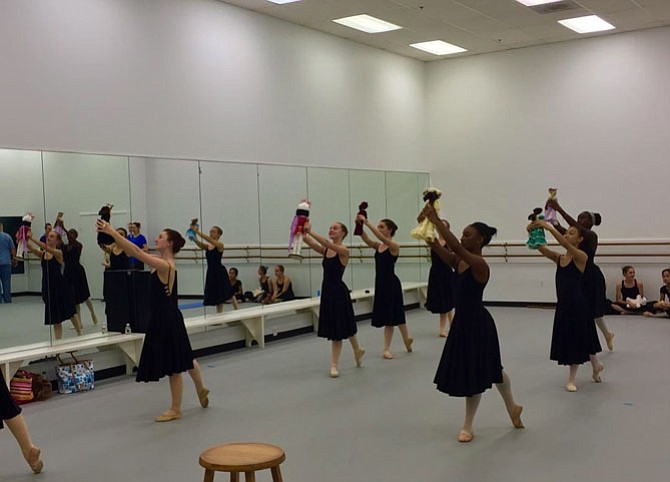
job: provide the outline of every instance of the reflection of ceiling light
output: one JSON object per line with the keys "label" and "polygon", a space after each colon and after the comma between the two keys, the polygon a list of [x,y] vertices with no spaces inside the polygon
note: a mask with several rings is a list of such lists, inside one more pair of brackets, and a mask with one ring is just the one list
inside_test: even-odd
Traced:
{"label": "reflection of ceiling light", "polygon": [[269,1],[276,4],[284,4],[296,2],[301,0],[267,0]]}
{"label": "reflection of ceiling light", "polygon": [[446,55],[464,52],[468,51],[467,50],[458,46],[445,42],[441,40],[435,40],[431,41],[423,42],[411,44],[410,46],[430,53],[436,55]]}
{"label": "reflection of ceiling light", "polygon": [[530,7],[540,5],[551,3],[555,3],[564,0],[515,0],[518,2]]}
{"label": "reflection of ceiling light", "polygon": [[333,20],[334,22],[369,33],[377,33],[395,30],[403,28],[399,26],[371,16],[366,14],[351,16]]}
{"label": "reflection of ceiling light", "polygon": [[608,30],[615,29],[615,26],[612,25],[595,15],[594,15],[580,17],[560,20],[558,22],[568,28],[578,33],[587,33]]}

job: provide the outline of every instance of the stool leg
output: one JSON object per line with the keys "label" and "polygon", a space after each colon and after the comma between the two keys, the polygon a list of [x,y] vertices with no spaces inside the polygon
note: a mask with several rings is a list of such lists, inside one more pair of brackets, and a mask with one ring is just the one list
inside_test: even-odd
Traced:
{"label": "stool leg", "polygon": [[251,472],[245,472],[245,481],[248,482],[255,482],[255,472],[253,471],[249,471]]}
{"label": "stool leg", "polygon": [[239,482],[239,472],[231,472],[230,475],[230,482]]}
{"label": "stool leg", "polygon": [[214,478],[214,471],[210,469],[205,469],[205,471],[204,482],[213,482]]}
{"label": "stool leg", "polygon": [[281,473],[280,468],[281,467],[277,466],[275,467],[271,467],[272,478],[273,482],[283,482],[282,476]]}

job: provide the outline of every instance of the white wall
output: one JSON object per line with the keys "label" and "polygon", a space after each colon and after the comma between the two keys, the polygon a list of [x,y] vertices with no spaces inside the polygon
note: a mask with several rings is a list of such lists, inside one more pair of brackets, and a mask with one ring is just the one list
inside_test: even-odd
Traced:
{"label": "white wall", "polygon": [[0,56],[3,73],[0,77],[0,146],[87,152],[133,154],[160,157],[232,160],[352,167],[420,169],[424,158],[422,150],[424,64],[212,0],[46,0],[5,0],[0,10]]}
{"label": "white wall", "polygon": [[[597,229],[602,240],[669,238],[668,227],[662,220],[667,197],[668,154],[670,140],[670,28],[662,28],[430,63],[427,68],[427,105],[428,155],[433,183],[445,190],[444,213],[457,229],[474,220],[482,220],[499,228],[498,240],[525,240],[526,217],[533,207],[543,205],[548,186],[559,187],[559,198],[566,209],[575,215],[582,210],[599,211],[605,222]],[[499,264],[487,293],[488,299],[553,300],[553,277],[548,281],[541,265],[512,262]],[[628,263],[657,263],[649,269],[654,273],[667,261],[630,258],[603,258],[597,260],[610,276],[612,297],[619,266]],[[657,292],[660,272],[647,281]]]}

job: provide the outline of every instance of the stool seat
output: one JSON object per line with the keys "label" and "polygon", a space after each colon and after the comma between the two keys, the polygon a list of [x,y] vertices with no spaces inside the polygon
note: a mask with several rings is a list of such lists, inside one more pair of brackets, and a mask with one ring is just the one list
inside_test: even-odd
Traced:
{"label": "stool seat", "polygon": [[285,459],[285,455],[283,449],[275,445],[270,444],[246,442],[247,443],[232,443],[215,446],[204,451],[199,458],[199,465],[206,469],[206,475],[205,480],[212,480],[214,471],[231,473],[231,480],[237,480],[237,474],[241,472],[245,473],[247,480],[254,480],[253,472],[265,469],[271,469],[273,473],[273,480],[281,481],[279,466]]}

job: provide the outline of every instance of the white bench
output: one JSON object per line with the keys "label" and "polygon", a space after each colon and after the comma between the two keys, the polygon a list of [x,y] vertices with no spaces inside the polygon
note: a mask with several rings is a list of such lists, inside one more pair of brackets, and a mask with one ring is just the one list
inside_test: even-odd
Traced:
{"label": "white bench", "polygon": [[144,334],[138,333],[128,334],[109,333],[105,334],[92,334],[70,339],[58,340],[52,344],[46,342],[10,348],[0,351],[0,365],[7,385],[16,371],[20,368],[27,365],[32,361],[67,353],[94,348],[101,350],[111,349],[117,347],[122,351],[126,360],[126,371],[130,374],[139,361]]}
{"label": "white bench", "polygon": [[[265,347],[265,322],[267,317],[296,313],[310,313],[312,317],[312,323],[315,331],[318,331],[318,321],[320,297],[300,299],[217,314],[187,319],[185,322],[187,329],[201,328],[216,325],[241,323],[245,328],[245,343],[247,347],[251,346],[254,340],[261,347]],[[425,302],[427,283],[402,283],[403,292],[416,291],[421,305]],[[358,301],[374,298],[374,289],[353,290],[350,294],[352,301]]]}

